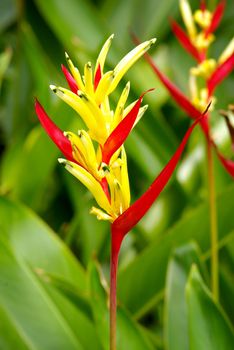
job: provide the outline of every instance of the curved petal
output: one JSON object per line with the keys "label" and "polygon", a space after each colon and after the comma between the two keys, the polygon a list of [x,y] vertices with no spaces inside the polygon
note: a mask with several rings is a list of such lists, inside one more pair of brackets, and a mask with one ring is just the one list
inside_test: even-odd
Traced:
{"label": "curved petal", "polygon": [[205,36],[208,37],[208,35],[213,33],[217,28],[218,27],[221,20],[223,16],[225,5],[225,1],[223,0],[217,6],[213,13],[213,15],[211,21],[210,26],[206,29]]}
{"label": "curved petal", "polygon": [[185,135],[181,143],[176,151],[170,160],[145,193],[133,204],[120,216],[113,222],[112,227],[112,232],[116,237],[118,243],[123,239],[124,235],[128,233],[141,219],[146,213],[157,198],[168,182],[171,177],[180,158],[190,135],[197,123],[199,123],[200,119],[197,119],[188,130]]}
{"label": "curved petal", "polygon": [[74,161],[72,154],[72,147],[70,142],[64,135],[62,130],[56,126],[56,125],[49,117],[42,106],[36,98],[35,103],[35,110],[39,120],[41,124],[49,136],[52,140],[62,152],[67,159],[73,161]]}
{"label": "curved petal", "polygon": [[217,154],[222,164],[228,173],[233,177],[234,177],[234,161],[227,159],[219,152],[217,150]]}
{"label": "curved petal", "polygon": [[113,131],[108,138],[105,143],[102,150],[102,161],[107,164],[108,164],[112,156],[122,145],[128,136],[137,118],[141,103],[144,95],[148,92],[154,90],[152,89],[151,89],[143,93],[130,111],[126,116],[118,125]]}
{"label": "curved petal", "polygon": [[190,53],[198,62],[202,62],[203,59],[196,47],[193,44],[188,36],[178,24],[176,21],[172,20],[170,20],[172,30],[174,34],[177,38],[180,43],[186,51]]}

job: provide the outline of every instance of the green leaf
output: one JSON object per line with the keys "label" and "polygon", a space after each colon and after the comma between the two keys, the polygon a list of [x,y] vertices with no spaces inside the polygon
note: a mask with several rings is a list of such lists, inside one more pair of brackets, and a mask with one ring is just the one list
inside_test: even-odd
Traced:
{"label": "green leaf", "polygon": [[63,244],[51,229],[40,219],[28,209],[21,205],[13,202],[0,196],[0,228],[8,240],[16,257],[23,259],[32,267],[44,270],[50,273],[66,279],[69,281],[74,282],[74,276],[76,276],[76,280],[75,284],[80,291],[85,292],[86,288],[86,276],[84,271],[80,264],[70,252],[67,247]]}
{"label": "green leaf", "polygon": [[89,2],[82,0],[67,0],[66,2],[53,0],[46,2],[42,0],[36,0],[36,3],[40,11],[57,36],[65,46],[71,49],[86,48],[87,44],[95,51],[100,43],[100,39],[103,40],[101,33],[103,29],[102,26],[103,26],[98,14]]}
{"label": "green leaf", "polygon": [[213,300],[212,295],[203,282],[196,266],[194,265],[191,270],[188,282],[186,286],[186,292],[188,308],[189,330],[189,342],[191,350],[218,350],[222,349],[229,350],[233,349],[234,337],[233,331],[227,318],[219,304]]}
{"label": "green leaf", "polygon": [[4,52],[0,54],[0,92],[1,90],[1,86],[4,75],[9,65],[11,59],[12,53],[12,52],[11,48],[7,48]]}
{"label": "green leaf", "polygon": [[17,11],[16,0],[1,0],[0,5],[0,33],[2,32],[16,19],[17,15]]}
{"label": "green leaf", "polygon": [[189,350],[188,326],[186,302],[185,297],[185,287],[192,264],[198,265],[202,271],[203,269],[200,259],[200,253],[199,249],[195,243],[189,243],[176,249],[169,261],[166,280],[165,303],[164,315],[165,323],[165,329],[164,333],[165,339],[165,347],[169,350]]}
{"label": "green leaf", "polygon": [[[59,311],[54,302],[43,289],[26,262],[19,258],[16,258],[9,244],[6,240],[1,239],[0,246],[0,273],[1,277],[0,282],[0,307],[3,308],[8,317],[11,321],[11,329],[14,328],[14,332],[20,334],[26,349],[49,349],[53,348],[58,349],[83,349],[77,337],[69,327],[67,322]],[[13,348],[18,348],[17,343],[15,343]],[[10,349],[10,344],[7,344],[6,349]],[[3,333],[0,337],[4,337]]]}
{"label": "green leaf", "polygon": [[[138,317],[144,314],[161,298],[162,290],[164,288],[166,271],[169,257],[173,249],[177,246],[191,240],[195,240],[201,249],[203,253],[209,251],[210,244],[209,235],[209,214],[208,203],[204,203],[196,208],[187,212],[169,231],[158,237],[128,266],[119,273],[119,299]],[[222,240],[233,230],[234,224],[233,207],[234,185],[231,185],[221,194],[217,198],[218,220],[218,225],[219,239]]]}
{"label": "green leaf", "polygon": [[[2,343],[6,344],[4,349],[20,348],[25,349],[86,349],[91,348],[97,350],[102,350],[96,334],[90,315],[90,310],[86,296],[86,277],[82,268],[79,263],[72,255],[67,248],[47,226],[27,209],[4,198],[0,198],[0,220],[1,224],[0,261],[0,315],[0,319],[4,324],[5,330]],[[8,337],[11,331],[14,338]]]}
{"label": "green leaf", "polygon": [[[94,317],[96,324],[97,330],[104,349],[109,350],[109,316],[107,286],[106,282],[104,278],[100,273],[98,267],[92,262],[89,267],[90,277],[90,288],[92,307]],[[117,318],[117,349],[120,350],[143,350],[141,349],[148,350],[153,349],[150,342],[137,324],[130,317],[122,307],[118,307]]]}

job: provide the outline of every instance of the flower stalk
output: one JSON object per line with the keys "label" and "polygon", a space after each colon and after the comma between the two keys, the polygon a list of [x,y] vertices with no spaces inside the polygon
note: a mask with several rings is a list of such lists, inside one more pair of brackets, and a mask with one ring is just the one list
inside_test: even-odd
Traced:
{"label": "flower stalk", "polygon": [[214,170],[213,157],[213,151],[211,142],[207,139],[207,154],[208,176],[209,198],[210,222],[210,234],[211,256],[211,289],[215,300],[218,301],[219,297],[219,272],[218,267],[219,263],[218,248],[218,238],[217,215],[216,201],[215,186]]}

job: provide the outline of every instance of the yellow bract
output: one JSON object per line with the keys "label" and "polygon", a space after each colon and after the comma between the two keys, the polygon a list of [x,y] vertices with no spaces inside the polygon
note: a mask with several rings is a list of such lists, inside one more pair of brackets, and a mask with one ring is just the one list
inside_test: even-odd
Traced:
{"label": "yellow bract", "polygon": [[[109,165],[102,163],[102,149],[106,141],[112,132],[132,109],[136,101],[127,106],[126,105],[130,89],[130,82],[127,83],[114,109],[110,107],[109,95],[115,90],[123,76],[138,59],[155,43],[156,39],[152,39],[139,45],[122,58],[113,70],[104,72],[104,67],[107,55],[114,35],[111,35],[104,44],[99,54],[93,71],[91,62],[87,62],[84,67],[83,76],[80,72],[74,65],[67,53],[65,54],[71,74],[77,85],[77,92],[75,93],[67,89],[51,85],[50,87],[54,93],[75,110],[83,120],[86,125],[88,130],[79,130],[77,134],[70,132],[63,133],[71,143],[74,162],[63,159],[59,159],[60,163],[64,164],[65,168],[88,188],[96,200],[100,208],[92,207],[91,213],[96,215],[98,219],[113,221],[129,207],[130,203],[130,192],[127,165],[127,158],[123,145],[112,155]],[[139,110],[135,125],[146,111],[147,106],[143,106]]]}

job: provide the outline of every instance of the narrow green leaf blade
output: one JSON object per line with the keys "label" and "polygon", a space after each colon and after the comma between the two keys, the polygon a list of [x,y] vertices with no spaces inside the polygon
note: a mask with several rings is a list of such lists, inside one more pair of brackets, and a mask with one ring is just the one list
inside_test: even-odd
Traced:
{"label": "narrow green leaf blade", "polygon": [[165,303],[164,315],[165,325],[164,338],[166,349],[171,350],[189,350],[188,326],[186,300],[185,299],[185,287],[192,264],[197,264],[203,271],[203,267],[200,260],[200,252],[198,246],[193,242],[192,242],[177,248],[169,261],[166,280]]}
{"label": "narrow green leaf blade", "polygon": [[218,350],[222,349],[229,350],[233,350],[234,338],[234,334],[229,322],[220,305],[215,302],[214,301],[210,292],[203,282],[196,266],[194,265],[191,270],[188,282],[186,286],[186,292],[188,308],[189,329],[190,345],[190,350]]}

